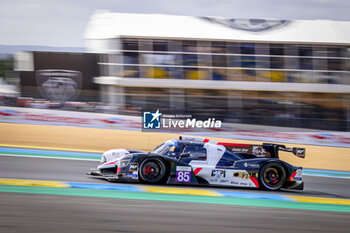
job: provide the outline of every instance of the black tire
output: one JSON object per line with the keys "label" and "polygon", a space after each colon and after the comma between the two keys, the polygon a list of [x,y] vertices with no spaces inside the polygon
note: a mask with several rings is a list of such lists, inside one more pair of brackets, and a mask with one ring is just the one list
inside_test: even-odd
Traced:
{"label": "black tire", "polygon": [[261,188],[269,190],[278,190],[282,187],[285,182],[286,178],[286,172],[284,167],[279,163],[275,162],[271,162],[264,165],[259,174],[259,180]]}
{"label": "black tire", "polygon": [[166,167],[164,163],[161,159],[157,158],[146,158],[141,164],[139,170],[139,175],[142,182],[147,183],[160,183],[164,181],[166,173]]}

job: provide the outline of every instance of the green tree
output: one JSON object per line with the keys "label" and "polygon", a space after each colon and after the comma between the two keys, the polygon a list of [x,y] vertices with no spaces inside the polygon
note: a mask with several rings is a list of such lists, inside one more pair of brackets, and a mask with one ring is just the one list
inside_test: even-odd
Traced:
{"label": "green tree", "polygon": [[13,68],[13,58],[2,58],[4,59],[0,59],[0,77],[4,77],[5,76],[5,72],[8,70],[13,70],[14,66]]}

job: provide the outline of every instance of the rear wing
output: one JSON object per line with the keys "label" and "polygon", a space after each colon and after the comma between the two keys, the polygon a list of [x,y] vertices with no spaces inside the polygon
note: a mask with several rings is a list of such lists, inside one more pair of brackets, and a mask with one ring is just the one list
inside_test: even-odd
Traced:
{"label": "rear wing", "polygon": [[183,136],[179,136],[179,140],[184,140],[200,142],[217,144],[218,145],[222,145],[226,147],[226,149],[239,154],[243,154],[249,157],[256,158],[279,158],[279,151],[291,152],[295,155],[300,158],[305,158],[305,148],[293,147],[289,148],[284,145],[278,144],[263,143],[262,145],[245,144],[233,143],[215,142],[205,138],[199,137]]}
{"label": "rear wing", "polygon": [[293,148],[286,147],[285,145],[275,144],[264,143],[261,145],[245,144],[229,143],[225,143],[219,142],[218,145],[222,145],[226,147],[226,149],[227,149],[235,153],[247,155],[251,155],[252,158],[279,158],[279,151],[291,152],[295,155],[300,158],[305,158],[305,148],[291,147]]}
{"label": "rear wing", "polygon": [[296,147],[288,148],[283,145],[275,145],[277,146],[279,151],[291,152],[298,157],[303,158],[305,158],[305,148],[300,148]]}

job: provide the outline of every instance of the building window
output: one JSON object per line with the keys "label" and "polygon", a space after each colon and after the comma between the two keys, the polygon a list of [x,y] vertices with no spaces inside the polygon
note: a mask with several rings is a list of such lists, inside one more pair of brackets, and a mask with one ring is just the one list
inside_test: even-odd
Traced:
{"label": "building window", "polygon": [[241,67],[241,56],[229,56],[227,57],[228,61],[228,67]]}
{"label": "building window", "polygon": [[299,69],[306,70],[312,70],[313,68],[313,62],[312,58],[299,58]]}
{"label": "building window", "polygon": [[139,47],[138,44],[138,40],[134,39],[124,39],[123,42],[123,50],[131,50],[138,51]]}
{"label": "building window", "polygon": [[281,44],[270,44],[270,55],[284,55],[284,46]]}
{"label": "building window", "polygon": [[183,65],[186,66],[197,66],[198,64],[198,58],[196,54],[183,54]]}
{"label": "building window", "polygon": [[327,63],[327,59],[325,58],[314,58],[313,61],[313,66],[315,70],[327,70],[328,68]]}
{"label": "building window", "polygon": [[152,40],[144,39],[140,39],[139,42],[139,50],[144,51],[152,51],[153,49],[153,45]]}
{"label": "building window", "polygon": [[329,47],[327,48],[328,52],[328,57],[343,57],[344,55],[343,48],[341,47]]}
{"label": "building window", "polygon": [[258,43],[256,44],[255,45],[255,54],[262,55],[269,55],[270,51],[269,50],[269,44],[262,43]]}
{"label": "building window", "polygon": [[139,61],[139,53],[137,52],[124,52],[123,54],[124,64],[137,64],[141,63]]}
{"label": "building window", "polygon": [[270,57],[270,68],[273,69],[280,69],[284,68],[284,58],[282,57]]}
{"label": "building window", "polygon": [[299,65],[299,59],[296,57],[288,56],[290,57],[286,57],[284,58],[285,62],[285,69],[298,69]]}
{"label": "building window", "polygon": [[298,45],[297,45],[288,44],[284,45],[284,54],[288,56],[298,56],[299,54],[299,50]]}
{"label": "building window", "polygon": [[204,54],[206,55],[199,54],[201,55],[198,55],[198,65],[201,66],[208,66],[208,67],[212,66],[212,57],[213,56],[209,55]]}
{"label": "building window", "polygon": [[168,48],[168,41],[166,40],[153,40],[153,51],[166,51],[170,50]]}
{"label": "building window", "polygon": [[227,61],[226,59],[228,58],[224,55],[213,55],[212,58],[212,66],[217,67],[227,67]]}
{"label": "building window", "polygon": [[200,73],[198,69],[199,68],[183,68],[183,74],[185,79],[198,80],[200,79]]}
{"label": "building window", "polygon": [[270,58],[267,56],[256,56],[256,67],[259,68],[270,68]]}
{"label": "building window", "polygon": [[241,67],[250,67],[255,68],[256,63],[255,56],[241,56]]}
{"label": "building window", "polygon": [[300,45],[298,52],[299,52],[299,56],[312,56],[312,47],[310,46],[302,45],[301,47]]}
{"label": "building window", "polygon": [[328,70],[342,70],[343,62],[343,60],[341,59],[328,59]]}
{"label": "building window", "polygon": [[[264,43],[231,42],[217,41],[173,40],[159,39],[155,40],[130,38],[122,40],[122,53],[117,60],[103,57],[100,61],[106,67],[100,67],[104,74],[129,77],[170,78],[179,79],[183,78],[192,79],[227,80],[268,81],[307,82],[347,83],[346,79],[350,70],[350,49],[341,46],[325,45]],[[122,66],[114,70],[114,66]],[[299,76],[290,75],[295,73]]]}
{"label": "building window", "polygon": [[182,41],[178,40],[169,40],[168,43],[168,51],[181,52],[182,50]]}
{"label": "building window", "polygon": [[239,54],[241,53],[240,49],[241,51],[240,47],[241,49],[240,43],[227,43],[227,52],[230,54]]}
{"label": "building window", "polygon": [[244,54],[255,54],[255,44],[253,43],[241,43],[241,53]]}
{"label": "building window", "polygon": [[313,56],[318,57],[327,57],[328,55],[327,46],[313,46]]}
{"label": "building window", "polygon": [[188,40],[190,41],[183,41],[183,51],[186,52],[197,52],[197,41],[192,41]]}
{"label": "building window", "polygon": [[226,53],[226,43],[224,42],[212,42],[212,46],[211,44],[212,49],[212,53]]}

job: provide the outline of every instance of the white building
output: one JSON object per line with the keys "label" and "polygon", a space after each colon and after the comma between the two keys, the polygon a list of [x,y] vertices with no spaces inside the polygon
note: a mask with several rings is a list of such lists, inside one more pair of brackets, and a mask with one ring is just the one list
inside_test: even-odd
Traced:
{"label": "white building", "polygon": [[[138,111],[142,109],[159,108],[201,114],[215,114],[228,120],[236,122],[278,125],[343,130],[349,130],[350,100],[350,22],[319,20],[301,20],[291,21],[283,20],[231,19],[153,14],[131,14],[104,12],[96,12],[91,17],[85,32],[87,51],[101,54],[99,64],[101,77],[95,77],[95,82],[101,85],[102,99],[118,108],[121,112],[127,110]],[[277,122],[281,116],[290,116],[283,121]]]}

